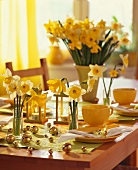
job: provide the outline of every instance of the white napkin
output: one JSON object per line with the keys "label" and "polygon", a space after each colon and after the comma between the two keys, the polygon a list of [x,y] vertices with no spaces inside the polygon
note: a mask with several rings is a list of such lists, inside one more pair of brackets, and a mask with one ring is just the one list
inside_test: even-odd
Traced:
{"label": "white napkin", "polygon": [[117,106],[112,105],[112,107],[116,110],[126,112],[136,112],[137,114],[138,110],[138,109],[134,109],[134,107],[120,106],[119,105]]}
{"label": "white napkin", "polygon": [[[76,130],[69,130],[68,132],[60,136],[60,139],[59,137],[58,142],[61,142],[75,138],[80,137],[96,138],[101,138],[102,136],[100,135],[90,134],[87,132],[80,131]],[[130,132],[134,130],[132,129],[134,128],[125,126],[122,126],[113,128],[107,130],[107,134],[106,137],[109,137],[124,133],[125,132]]]}
{"label": "white napkin", "polygon": [[11,117],[8,117],[0,119],[0,125],[6,125],[13,120],[13,116],[9,116]]}

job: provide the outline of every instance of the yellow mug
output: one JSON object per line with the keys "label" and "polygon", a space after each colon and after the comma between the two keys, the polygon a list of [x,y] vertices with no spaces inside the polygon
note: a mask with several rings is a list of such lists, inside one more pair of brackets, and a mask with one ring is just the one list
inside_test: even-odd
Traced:
{"label": "yellow mug", "polygon": [[110,115],[113,113],[113,109],[112,107],[98,104],[90,104],[88,105],[82,106],[82,116],[85,122],[88,124],[92,126],[102,125],[108,120]]}

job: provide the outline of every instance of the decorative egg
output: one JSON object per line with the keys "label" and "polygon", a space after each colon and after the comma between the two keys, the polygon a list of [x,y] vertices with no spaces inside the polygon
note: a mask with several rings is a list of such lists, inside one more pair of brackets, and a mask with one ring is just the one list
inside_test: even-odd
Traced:
{"label": "decorative egg", "polygon": [[48,135],[46,134],[43,136],[46,138],[48,138]]}
{"label": "decorative egg", "polygon": [[23,131],[24,133],[27,132],[27,128],[23,128]]}
{"label": "decorative egg", "polygon": [[15,148],[18,147],[19,144],[18,141],[13,141],[13,145]]}
{"label": "decorative egg", "polygon": [[9,128],[8,131],[10,133],[12,133],[13,129],[11,128]]}
{"label": "decorative egg", "polygon": [[25,143],[30,143],[31,139],[28,137],[22,137],[22,142]]}
{"label": "decorative egg", "polygon": [[54,126],[49,129],[49,133],[52,135],[58,135],[58,128]]}
{"label": "decorative egg", "polygon": [[22,137],[22,142],[25,143],[30,143],[31,139],[32,141],[32,136],[28,133],[24,133]]}
{"label": "decorative egg", "polygon": [[51,127],[51,123],[49,121],[47,124],[48,129],[49,128]]}
{"label": "decorative egg", "polygon": [[26,133],[28,132],[24,133],[22,137],[30,137],[28,138],[32,139],[32,136],[28,133]]}
{"label": "decorative egg", "polygon": [[72,147],[72,145],[71,144],[67,142],[68,143],[64,143],[62,147],[63,151],[67,153],[69,153],[71,151]]}
{"label": "decorative egg", "polygon": [[53,153],[53,149],[50,148],[48,151],[50,155],[51,157]]}
{"label": "decorative egg", "polygon": [[37,140],[36,143],[38,145],[40,145],[41,142],[39,141],[41,140]]}
{"label": "decorative egg", "polygon": [[33,126],[31,129],[31,131],[34,135],[35,134],[38,132],[39,128],[37,126]]}
{"label": "decorative egg", "polygon": [[28,132],[31,128],[28,124],[26,127],[26,128]]}
{"label": "decorative egg", "polygon": [[81,148],[84,153],[85,151],[86,153],[87,149],[85,146],[81,146],[83,147]]}
{"label": "decorative egg", "polygon": [[27,152],[31,154],[32,154],[33,148],[29,146],[27,149]]}
{"label": "decorative egg", "polygon": [[14,135],[10,134],[9,133],[6,137],[6,139],[7,143],[11,144],[14,143],[12,142],[16,140],[15,139]]}
{"label": "decorative egg", "polygon": [[49,140],[52,144],[53,142],[53,137],[49,137]]}

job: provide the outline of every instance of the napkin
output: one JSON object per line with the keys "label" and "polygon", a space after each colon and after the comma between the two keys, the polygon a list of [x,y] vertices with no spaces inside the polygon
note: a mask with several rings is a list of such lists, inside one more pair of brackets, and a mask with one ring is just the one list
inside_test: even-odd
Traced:
{"label": "napkin", "polygon": [[116,106],[112,105],[112,107],[116,110],[124,112],[138,112],[138,109],[133,106],[134,105],[126,106],[119,106],[121,105]]}
{"label": "napkin", "polygon": [[[68,132],[60,136],[60,139],[59,137],[58,142],[61,142],[75,138],[80,137],[96,138],[102,138],[102,136],[100,135],[91,134],[88,132],[81,131],[77,130],[69,130]],[[106,137],[110,137],[113,136],[127,132],[130,132],[134,130],[132,129],[134,128],[125,126],[122,126],[113,128],[107,130],[107,134]]]}
{"label": "napkin", "polygon": [[11,117],[8,117],[0,119],[0,125],[6,125],[13,120],[13,116],[9,116]]}

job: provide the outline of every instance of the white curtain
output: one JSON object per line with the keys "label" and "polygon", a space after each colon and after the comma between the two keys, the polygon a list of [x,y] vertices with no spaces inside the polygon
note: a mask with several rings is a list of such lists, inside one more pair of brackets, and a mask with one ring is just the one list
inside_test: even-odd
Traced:
{"label": "white curtain", "polygon": [[[40,66],[39,61],[38,48],[37,44],[36,31],[36,17],[35,0],[0,0],[0,74],[5,72],[5,62],[10,61],[12,61],[14,69],[21,69],[35,67]],[[2,86],[3,77],[1,75],[0,77],[0,95],[5,93],[4,89],[5,90]],[[37,81],[38,82],[40,80],[33,79],[33,81]]]}

